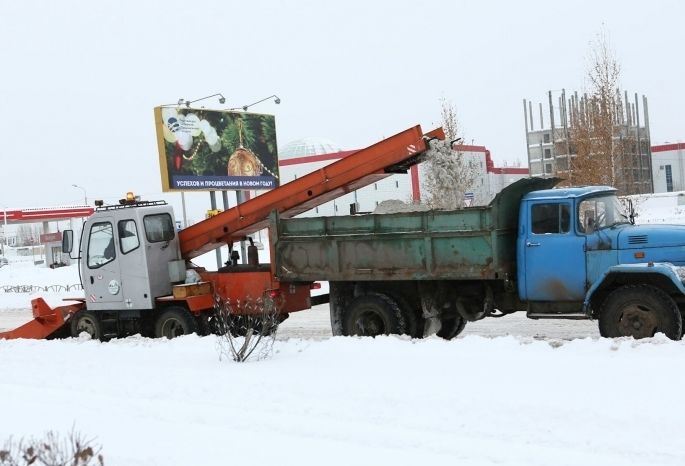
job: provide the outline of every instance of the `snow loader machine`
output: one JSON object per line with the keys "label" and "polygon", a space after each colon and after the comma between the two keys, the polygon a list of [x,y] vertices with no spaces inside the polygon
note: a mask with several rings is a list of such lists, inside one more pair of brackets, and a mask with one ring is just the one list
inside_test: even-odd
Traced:
{"label": "snow loader machine", "polygon": [[[279,318],[284,319],[289,313],[311,308],[312,281],[283,281],[276,277],[272,247],[270,264],[260,264],[255,247],[248,248],[248,262],[241,264],[230,261],[216,272],[194,266],[190,260],[226,244],[231,251],[234,243],[250,239],[250,235],[269,226],[269,216],[274,211],[281,219],[291,217],[396,173],[406,173],[408,168],[424,159],[431,139],[445,139],[442,127],[424,134],[420,126],[415,126],[347,156],[340,160],[177,232],[172,207],[163,201],[139,201],[131,194],[115,205],[100,205],[84,224],[78,244],[71,230],[63,232],[63,251],[78,259],[80,276],[85,297],[65,300],[67,304],[52,309],[42,297],[32,300],[33,320],[13,330],[0,333],[0,339],[27,338],[38,339],[77,336],[84,332],[103,340],[135,334],[169,338],[190,333],[207,334],[213,330],[211,324],[217,300],[235,302],[253,299],[279,299]],[[186,285],[187,270],[195,270],[200,280]]]}

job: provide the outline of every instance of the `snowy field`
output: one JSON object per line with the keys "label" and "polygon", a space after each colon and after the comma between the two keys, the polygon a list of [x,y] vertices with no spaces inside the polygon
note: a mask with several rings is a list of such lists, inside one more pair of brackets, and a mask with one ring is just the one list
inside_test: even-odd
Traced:
{"label": "snowy field", "polygon": [[[659,338],[643,341],[599,339],[595,322],[531,321],[520,315],[468,324],[463,336],[451,342],[388,337],[374,339],[330,337],[326,304],[294,315],[282,325],[271,359],[241,364],[219,359],[215,337],[188,336],[169,341],[135,337],[106,343],[74,339],[58,341],[0,341],[0,445],[6,438],[39,435],[49,429],[67,433],[73,427],[101,443],[107,465],[271,464],[296,465],[378,464],[543,465],[685,465],[685,444],[679,431],[685,410],[676,399],[685,383],[685,374],[679,368],[685,355],[685,343]],[[14,263],[0,269],[0,284],[66,285],[79,282],[75,267],[52,270]],[[29,300],[36,295],[0,292],[0,328],[10,328],[30,317]],[[39,293],[54,304],[76,292]]]}

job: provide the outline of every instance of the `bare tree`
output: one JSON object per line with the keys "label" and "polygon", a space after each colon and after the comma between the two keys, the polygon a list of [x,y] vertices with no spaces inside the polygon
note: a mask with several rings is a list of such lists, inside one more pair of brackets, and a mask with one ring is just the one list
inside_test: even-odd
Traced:
{"label": "bare tree", "polygon": [[265,297],[256,299],[248,298],[242,301],[236,301],[224,300],[217,296],[215,300],[215,314],[214,319],[215,331],[219,335],[218,344],[220,360],[227,356],[237,362],[246,362],[250,357],[254,357],[258,360],[263,359],[271,355],[278,327],[283,318],[281,311],[283,307],[282,299],[269,297]]}
{"label": "bare tree", "polygon": [[461,125],[458,119],[455,105],[449,100],[444,97],[440,99],[441,107],[441,120],[443,129],[448,140],[453,141],[458,139],[461,135]]}
{"label": "bare tree", "polygon": [[45,434],[44,438],[15,441],[10,438],[0,450],[0,466],[22,466],[26,465],[57,466],[84,466],[97,465],[102,466],[104,462],[100,446],[93,443],[93,440],[86,438],[78,432],[72,431],[66,438],[62,438],[58,433],[50,431]]}
{"label": "bare tree", "polygon": [[446,136],[446,141],[432,141],[426,159],[425,182],[425,191],[427,195],[425,202],[432,208],[456,209],[463,208],[465,192],[473,185],[477,175],[476,165],[465,157],[463,152],[453,150],[453,143],[461,136],[461,128],[457,115],[456,108],[452,102],[443,98],[441,102],[441,110],[442,126]]}
{"label": "bare tree", "polygon": [[569,184],[580,185],[601,184],[615,186],[622,168],[621,156],[625,151],[616,143],[618,134],[618,123],[622,104],[619,91],[620,66],[612,50],[605,30],[602,29],[590,46],[590,61],[587,76],[590,91],[581,98],[578,106],[573,108],[572,123],[570,134],[571,143],[576,156],[571,159],[569,170]]}

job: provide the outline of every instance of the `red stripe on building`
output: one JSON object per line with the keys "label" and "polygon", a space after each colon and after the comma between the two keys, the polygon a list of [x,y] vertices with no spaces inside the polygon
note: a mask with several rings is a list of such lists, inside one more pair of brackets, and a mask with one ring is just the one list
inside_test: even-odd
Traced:
{"label": "red stripe on building", "polygon": [[[517,167],[495,167],[490,152],[485,146],[467,145],[456,145],[452,148],[457,152],[481,152],[485,154],[486,168],[487,173],[502,175],[529,175],[529,169]],[[336,153],[313,155],[284,159],[279,162],[279,166],[287,166],[307,163],[338,160],[346,157],[358,151],[356,150],[342,151]],[[412,199],[419,202],[421,198],[418,166],[414,165],[410,169],[412,189]],[[673,145],[658,147],[669,147]],[[675,149],[666,149],[670,151]],[[685,144],[681,145],[685,148]]]}
{"label": "red stripe on building", "polygon": [[313,155],[298,157],[291,158],[279,160],[279,166],[284,166],[323,161],[336,160],[344,158],[358,151],[359,150],[351,150],[349,151],[341,151],[336,153],[326,154]]}
{"label": "red stripe on building", "polygon": [[503,168],[492,167],[494,168],[488,168],[488,173],[499,174],[510,174],[529,175],[529,169],[525,168],[501,167]]}
{"label": "red stripe on building", "polygon": [[463,152],[488,152],[488,151],[485,146],[467,145],[454,145],[452,150]]}
{"label": "red stripe on building", "polygon": [[681,150],[685,150],[685,143],[672,143],[674,144],[669,144],[654,146],[651,147],[651,151],[652,153],[657,152],[661,152]]}
{"label": "red stripe on building", "polygon": [[489,150],[485,150],[486,168],[487,173],[497,174],[500,175],[506,174],[519,175],[529,175],[529,168],[511,167],[495,167]]}

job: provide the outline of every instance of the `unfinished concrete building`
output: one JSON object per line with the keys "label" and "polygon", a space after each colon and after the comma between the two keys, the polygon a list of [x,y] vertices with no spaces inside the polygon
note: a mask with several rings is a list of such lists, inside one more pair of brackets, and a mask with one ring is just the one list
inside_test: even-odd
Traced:
{"label": "unfinished concrete building", "polygon": [[[580,95],[576,92],[567,95],[564,89],[560,91],[549,91],[546,106],[541,102],[534,106],[531,101],[523,99],[526,136],[527,153],[531,176],[558,176],[567,180],[566,184],[578,184],[574,179],[574,170],[578,170],[577,162],[580,128],[586,127],[591,118],[593,99],[586,94]],[[617,92],[610,111],[613,127],[609,130],[613,155],[609,166],[603,169],[611,172],[614,186],[619,190],[620,194],[636,194],[653,192],[650,145],[649,121],[647,99],[643,95],[641,107],[636,92],[633,102],[629,100],[627,91],[622,95]]]}

